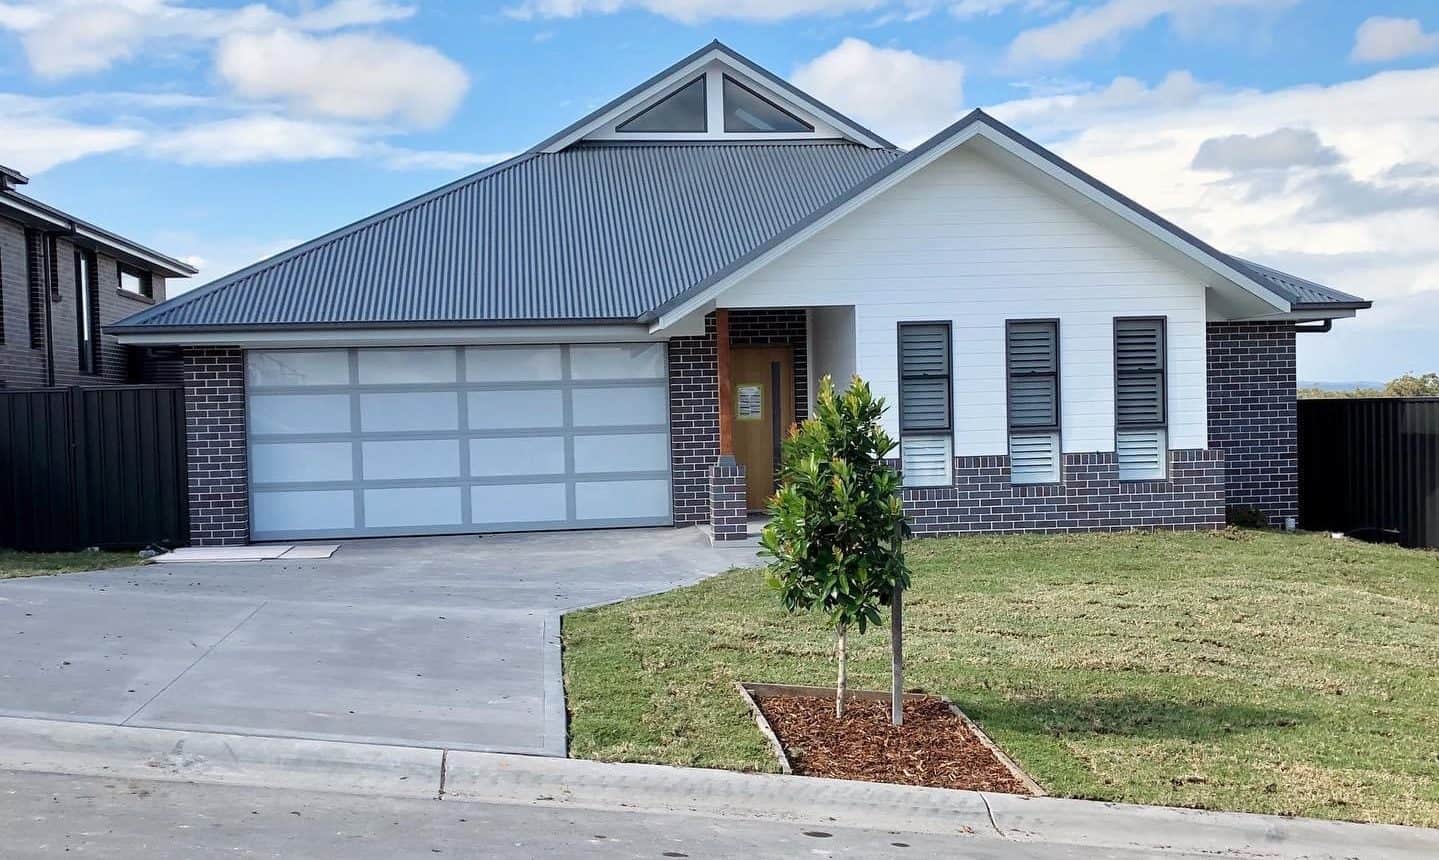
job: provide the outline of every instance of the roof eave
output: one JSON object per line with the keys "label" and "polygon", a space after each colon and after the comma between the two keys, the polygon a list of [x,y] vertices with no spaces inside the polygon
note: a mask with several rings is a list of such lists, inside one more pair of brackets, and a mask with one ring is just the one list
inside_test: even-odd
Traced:
{"label": "roof eave", "polygon": [[116,254],[127,258],[127,262],[139,263],[155,273],[168,277],[188,277],[198,273],[198,269],[188,264],[70,215],[64,211],[7,188],[0,191],[0,205],[19,213],[48,228],[60,230],[87,240]]}

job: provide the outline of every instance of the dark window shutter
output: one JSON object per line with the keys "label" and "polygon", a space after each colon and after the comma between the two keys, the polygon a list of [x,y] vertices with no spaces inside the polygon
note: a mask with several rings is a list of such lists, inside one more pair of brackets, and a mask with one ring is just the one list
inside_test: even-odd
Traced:
{"label": "dark window shutter", "polygon": [[46,311],[45,304],[48,300],[46,282],[48,277],[45,255],[45,240],[43,234],[34,230],[27,230],[25,236],[26,249],[29,346],[33,349],[44,347],[44,315]]}
{"label": "dark window shutter", "polygon": [[950,328],[947,324],[918,323],[901,325],[899,333],[900,389],[900,428],[902,432],[919,431],[946,431],[950,429],[951,411],[951,385],[950,380],[951,358]]}
{"label": "dark window shutter", "polygon": [[1007,324],[1006,358],[1008,370],[1008,421],[1011,431],[1057,429],[1059,425],[1058,348],[1058,325],[1056,321],[1016,321]]}
{"label": "dark window shutter", "polygon": [[1155,318],[1115,319],[1116,416],[1117,424],[1122,427],[1157,427],[1165,424],[1165,337],[1164,320]]}

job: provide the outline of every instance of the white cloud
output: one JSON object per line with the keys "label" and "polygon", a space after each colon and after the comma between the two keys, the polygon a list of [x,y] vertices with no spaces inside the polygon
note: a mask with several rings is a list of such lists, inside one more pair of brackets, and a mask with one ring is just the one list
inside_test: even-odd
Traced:
{"label": "white cloud", "polygon": [[59,165],[91,156],[128,149],[138,145],[144,138],[144,132],[124,127],[79,123],[57,117],[13,112],[9,109],[10,99],[0,95],[0,162],[33,176]]}
{"label": "white cloud", "polygon": [[[1124,84],[1127,100],[1113,98],[1113,86],[1078,95],[1027,99],[994,106],[995,115],[1040,138],[1078,166],[1224,249],[1375,300],[1376,308],[1337,324],[1330,335],[1301,338],[1301,376],[1323,379],[1388,378],[1413,367],[1439,367],[1439,348],[1431,334],[1439,328],[1439,248],[1431,240],[1439,231],[1439,112],[1439,68],[1385,72],[1357,81],[1263,92],[1192,84],[1186,97],[1166,104],[1158,90]],[[1237,136],[1260,140],[1282,129],[1308,129],[1315,137],[1307,161],[1282,170],[1271,158],[1269,170],[1221,176],[1192,167],[1206,141]]]}
{"label": "white cloud", "polygon": [[1296,167],[1323,167],[1340,163],[1343,157],[1332,147],[1323,144],[1318,135],[1309,129],[1281,128],[1264,135],[1239,134],[1210,138],[1202,142],[1191,164],[1193,168],[1200,170],[1239,172],[1262,170],[1285,170]]}
{"label": "white cloud", "polygon": [[731,19],[755,21],[777,21],[801,16],[823,14],[829,15],[871,10],[891,4],[886,0],[523,0],[519,4],[506,10],[509,15],[520,19],[543,18],[571,18],[589,14],[610,14],[626,11],[643,11],[687,23],[720,19]]}
{"label": "white cloud", "polygon": [[151,154],[183,164],[196,165],[227,165],[273,161],[302,161],[360,157],[364,150],[363,133],[359,129],[335,124],[289,119],[281,116],[261,114],[198,124],[155,137],[147,147]]}
{"label": "white cloud", "polygon": [[955,0],[949,6],[950,13],[956,17],[964,19],[1000,14],[1015,8],[1027,13],[1048,14],[1061,10],[1068,5],[1068,0]]}
{"label": "white cloud", "polygon": [[909,51],[877,47],[860,39],[846,38],[839,45],[795,70],[790,78],[796,86],[873,128],[879,134],[894,138],[902,145],[912,145],[933,134],[955,119],[963,101],[964,66],[958,62],[925,57]]}
{"label": "white cloud", "polygon": [[117,62],[135,58],[161,41],[168,46],[209,43],[235,33],[266,31],[282,27],[319,32],[399,20],[415,14],[413,5],[382,0],[337,0],[292,17],[263,4],[252,4],[233,9],[190,7],[167,0],[24,0],[0,6],[0,27],[18,32],[32,70],[39,76],[52,79],[105,70]]}
{"label": "white cloud", "polygon": [[1358,62],[1382,62],[1439,51],[1439,33],[1426,33],[1418,20],[1376,16],[1367,19],[1357,28],[1355,44],[1351,53],[1351,60]]}
{"label": "white cloud", "polygon": [[1176,27],[1186,32],[1195,32],[1215,12],[1228,9],[1276,9],[1294,5],[1299,0],[1106,0],[1100,3],[1081,7],[1059,21],[1021,32],[1008,47],[1009,61],[1019,64],[1042,63],[1061,63],[1075,60],[1097,46],[1112,43],[1124,36],[1147,26],[1159,18],[1170,17]]}
{"label": "white cloud", "polygon": [[463,68],[433,49],[394,38],[360,33],[318,37],[279,29],[265,34],[238,34],[224,38],[215,56],[218,75],[240,95],[252,99],[281,99],[304,113],[354,120],[403,119],[420,126],[434,127],[449,119],[468,89],[470,79]]}

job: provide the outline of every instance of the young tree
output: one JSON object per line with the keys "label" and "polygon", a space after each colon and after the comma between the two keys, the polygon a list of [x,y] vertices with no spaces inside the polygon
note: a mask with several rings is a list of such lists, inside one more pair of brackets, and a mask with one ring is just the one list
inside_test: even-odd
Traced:
{"label": "young tree", "polygon": [[[854,627],[863,635],[869,626],[881,623],[880,607],[897,604],[900,593],[910,584],[902,542],[911,533],[903,514],[899,474],[883,461],[897,445],[878,423],[886,408],[883,399],[874,399],[866,382],[855,376],[845,394],[837,395],[828,375],[822,380],[814,415],[793,431],[783,445],[780,488],[770,502],[771,520],[760,539],[764,554],[772,558],[768,578],[788,612],[822,610],[836,633],[837,677],[836,718],[843,718],[847,688],[847,634]],[[894,689],[902,690],[902,648],[896,616],[894,647]],[[891,713],[897,726],[901,721],[901,696],[896,695]]]}

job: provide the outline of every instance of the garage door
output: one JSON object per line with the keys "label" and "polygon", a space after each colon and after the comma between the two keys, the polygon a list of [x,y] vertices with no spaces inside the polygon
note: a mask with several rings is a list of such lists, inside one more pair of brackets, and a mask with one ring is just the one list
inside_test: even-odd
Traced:
{"label": "garage door", "polygon": [[667,524],[671,522],[666,361],[663,343],[402,349],[272,350],[246,353],[252,538],[259,539],[429,534]]}

